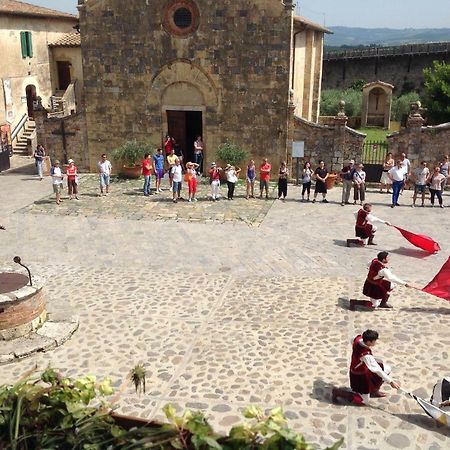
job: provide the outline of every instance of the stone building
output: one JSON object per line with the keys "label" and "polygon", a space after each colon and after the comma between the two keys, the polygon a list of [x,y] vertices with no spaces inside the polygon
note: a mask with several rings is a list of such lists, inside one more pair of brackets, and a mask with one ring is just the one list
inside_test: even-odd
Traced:
{"label": "stone building", "polygon": [[320,93],[323,36],[328,30],[305,19],[294,17],[292,1],[264,0],[131,0],[125,9],[120,0],[79,0],[83,60],[88,146],[90,168],[94,169],[99,156],[131,138],[159,145],[167,132],[176,138],[187,159],[191,159],[195,137],[202,134],[206,145],[206,162],[214,161],[217,147],[227,140],[247,148],[255,159],[268,155],[275,164],[289,157],[293,120],[293,105],[297,107],[297,114],[310,120],[317,121]]}
{"label": "stone building", "polygon": [[15,129],[29,117],[33,117],[33,107],[37,97],[41,97],[45,103],[49,103],[51,97],[54,93],[54,87],[51,80],[52,62],[48,44],[58,40],[67,33],[75,32],[73,28],[78,22],[78,18],[73,15],[12,0],[0,0],[0,41],[2,50],[0,68],[0,125],[8,127],[9,132],[13,134]]}

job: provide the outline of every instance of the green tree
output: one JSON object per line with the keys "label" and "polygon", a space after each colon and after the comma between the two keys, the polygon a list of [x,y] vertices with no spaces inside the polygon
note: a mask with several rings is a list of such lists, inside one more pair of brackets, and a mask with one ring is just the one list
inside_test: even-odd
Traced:
{"label": "green tree", "polygon": [[341,90],[337,89],[331,89],[322,91],[320,111],[321,115],[326,116],[334,116],[338,113],[339,107],[339,103],[342,99],[346,102],[345,111],[347,116],[352,117],[361,115],[362,101],[362,92],[358,90],[352,89]]}
{"label": "green tree", "polygon": [[398,97],[394,97],[392,102],[391,115],[391,119],[394,121],[401,121],[403,117],[409,113],[411,103],[412,103],[417,101],[421,99],[417,93],[411,92],[412,93],[405,94]]}
{"label": "green tree", "polygon": [[450,64],[446,64],[445,62],[434,61],[432,67],[424,69],[426,100],[426,104],[428,112],[428,116],[433,123],[439,123],[450,122]]}

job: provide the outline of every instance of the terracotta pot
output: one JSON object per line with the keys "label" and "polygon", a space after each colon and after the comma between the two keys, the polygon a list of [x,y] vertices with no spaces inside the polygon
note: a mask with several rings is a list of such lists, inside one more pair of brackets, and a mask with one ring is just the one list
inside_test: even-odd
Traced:
{"label": "terracotta pot", "polygon": [[133,166],[127,166],[123,165],[120,171],[121,175],[127,178],[137,179],[141,176],[142,170],[141,166],[137,165]]}
{"label": "terracotta pot", "polygon": [[327,190],[331,189],[334,187],[337,176],[338,175],[334,173],[330,173],[327,179],[326,180],[326,184]]}

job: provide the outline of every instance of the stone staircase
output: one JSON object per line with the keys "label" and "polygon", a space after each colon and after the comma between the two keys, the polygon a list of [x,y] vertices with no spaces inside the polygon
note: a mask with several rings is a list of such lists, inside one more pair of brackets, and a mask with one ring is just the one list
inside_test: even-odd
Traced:
{"label": "stone staircase", "polygon": [[35,132],[36,127],[35,123],[32,119],[28,119],[25,125],[24,130],[18,138],[13,144],[13,154],[22,155],[28,155],[28,138],[30,140]]}

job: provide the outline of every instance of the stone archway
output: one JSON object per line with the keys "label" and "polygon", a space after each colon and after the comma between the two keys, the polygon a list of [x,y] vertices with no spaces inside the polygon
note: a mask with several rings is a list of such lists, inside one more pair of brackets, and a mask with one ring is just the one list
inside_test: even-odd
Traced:
{"label": "stone archway", "polygon": [[379,81],[366,84],[363,88],[362,122],[362,127],[371,126],[389,129],[390,125],[390,119],[392,100],[392,93],[394,86],[390,84]]}
{"label": "stone archway", "polygon": [[210,76],[201,68],[186,60],[178,60],[163,66],[152,79],[151,94],[149,100],[161,113],[161,125],[160,134],[161,140],[170,129],[177,140],[181,142],[183,152],[186,158],[190,158],[193,150],[193,143],[197,134],[202,134],[206,149],[205,156],[207,160],[213,158],[213,154],[207,150],[216,147],[220,139],[218,133],[220,99],[219,92]]}

